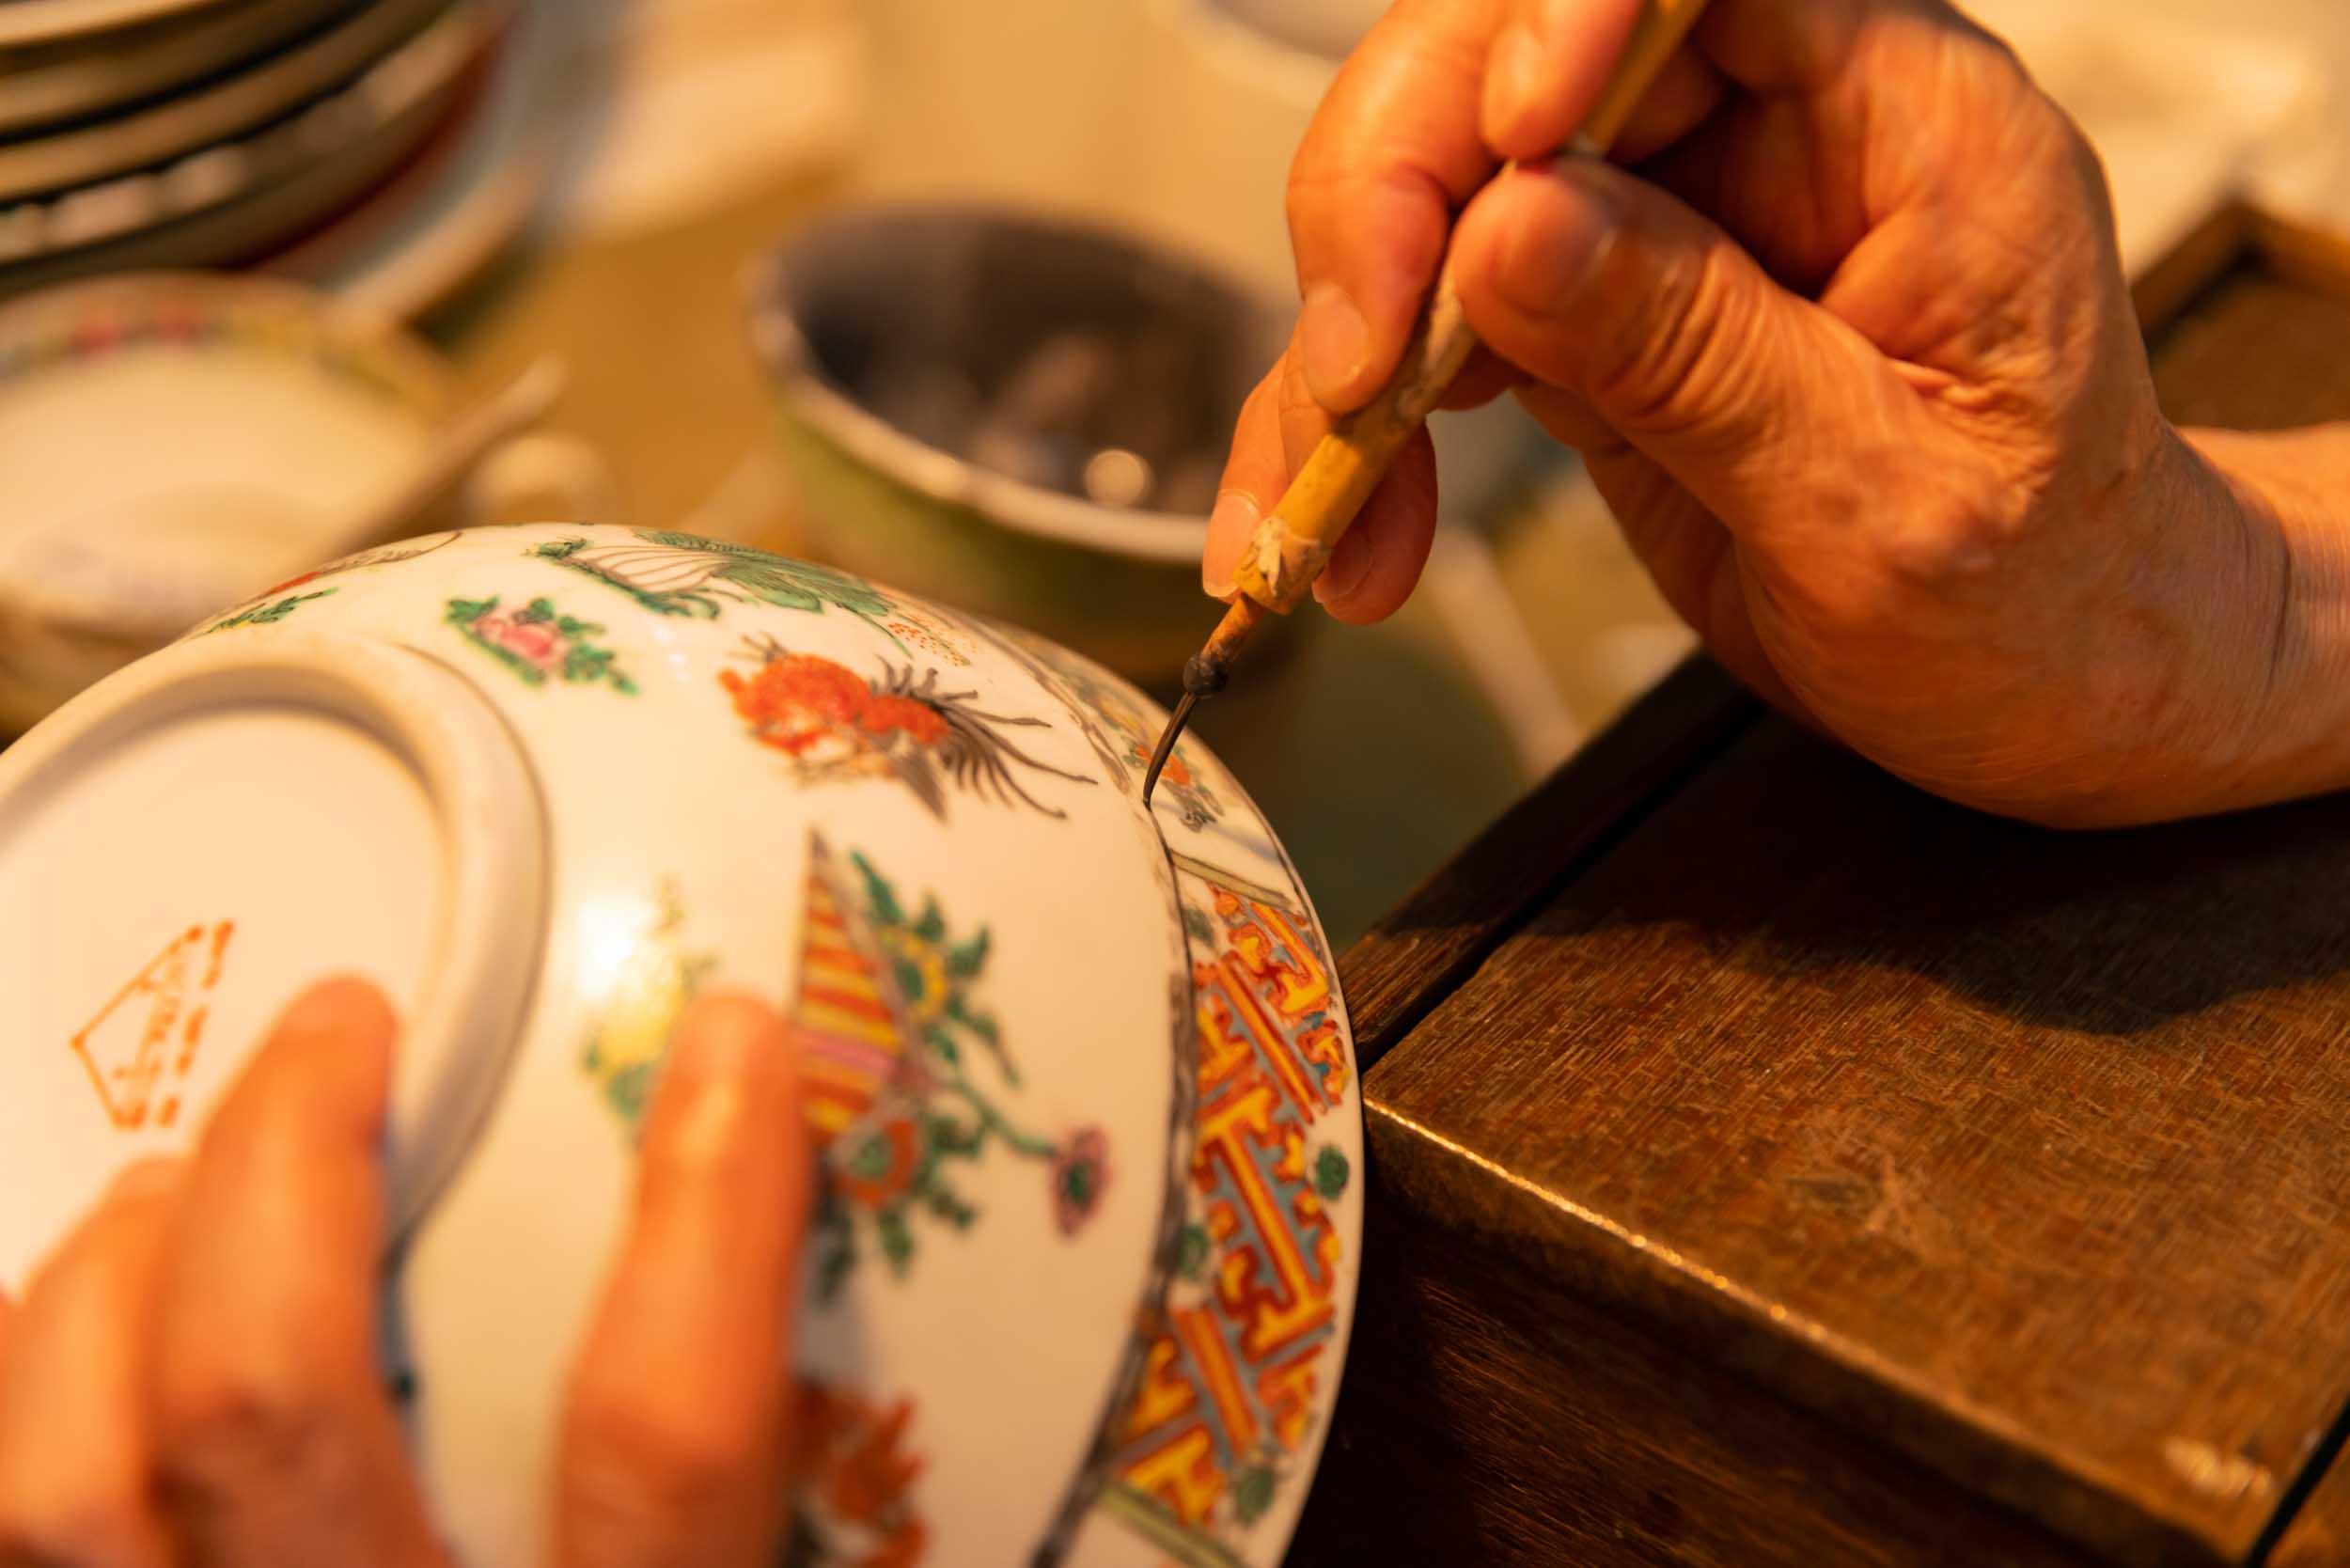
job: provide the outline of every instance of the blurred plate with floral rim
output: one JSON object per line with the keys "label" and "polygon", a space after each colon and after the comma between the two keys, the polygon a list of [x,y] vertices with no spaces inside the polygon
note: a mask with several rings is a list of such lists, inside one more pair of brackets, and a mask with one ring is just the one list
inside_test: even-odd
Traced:
{"label": "blurred plate with floral rim", "polygon": [[9,504],[0,518],[0,732],[25,726],[84,685],[218,608],[302,568],[334,544],[352,515],[420,463],[459,397],[451,372],[421,343],[286,284],[189,274],[133,274],[61,289],[0,306],[0,472],[8,475]]}

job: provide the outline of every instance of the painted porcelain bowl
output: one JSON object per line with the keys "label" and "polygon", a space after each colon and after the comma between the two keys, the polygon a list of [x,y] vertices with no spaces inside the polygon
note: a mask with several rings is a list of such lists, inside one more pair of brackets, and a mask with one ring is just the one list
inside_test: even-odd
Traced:
{"label": "painted porcelain bowl", "polygon": [[348,558],[282,584],[85,692],[0,758],[0,981],[17,1047],[0,1062],[0,1283],[15,1287],[125,1160],[185,1143],[274,1009],[318,974],[355,969],[386,987],[405,1018],[390,1152],[401,1264],[394,1283],[418,1457],[441,1519],[470,1561],[531,1561],[558,1392],[625,1204],[633,1136],[678,1010],[697,986],[747,988],[785,1010],[802,1050],[823,1194],[805,1264],[804,1379],[830,1414],[799,1478],[804,1564],[1274,1563],[1311,1478],[1342,1365],[1358,1259],[1360,1128],[1350,1039],[1327,947],[1286,855],[1232,777],[1188,742],[1146,811],[1138,769],[1162,714],[1120,680],[1054,647],[832,571],[681,535],[540,525],[431,536]]}

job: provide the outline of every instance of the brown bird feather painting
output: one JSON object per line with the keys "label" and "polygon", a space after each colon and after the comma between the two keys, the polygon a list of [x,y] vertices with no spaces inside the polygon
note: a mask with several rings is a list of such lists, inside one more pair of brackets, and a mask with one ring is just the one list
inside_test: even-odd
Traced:
{"label": "brown bird feather painting", "polygon": [[742,656],[755,666],[747,673],[728,669],[719,675],[735,711],[758,742],[788,758],[799,781],[813,784],[888,777],[907,787],[935,816],[946,817],[949,789],[1005,805],[1018,804],[1058,819],[1066,812],[1039,799],[1022,782],[1021,773],[1040,774],[1083,785],[1096,780],[1051,765],[1021,749],[1004,732],[1013,729],[1048,728],[1042,719],[989,713],[975,706],[976,691],[939,691],[937,671],[883,664],[881,675],[869,679],[828,658],[791,651],[765,635],[746,638]]}

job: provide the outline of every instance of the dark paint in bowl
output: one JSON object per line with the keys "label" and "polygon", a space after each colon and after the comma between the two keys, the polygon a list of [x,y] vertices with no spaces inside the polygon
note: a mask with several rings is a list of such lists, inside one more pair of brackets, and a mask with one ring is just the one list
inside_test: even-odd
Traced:
{"label": "dark paint in bowl", "polygon": [[1030,626],[1148,683],[1167,679],[1214,624],[1214,608],[1198,591],[1198,561],[1230,437],[1243,403],[1287,340],[1287,318],[1274,304],[1196,262],[1113,232],[1013,209],[912,204],[851,210],[818,220],[777,251],[756,284],[753,328],[784,407],[786,441],[810,495],[815,541],[843,566],[971,609]]}

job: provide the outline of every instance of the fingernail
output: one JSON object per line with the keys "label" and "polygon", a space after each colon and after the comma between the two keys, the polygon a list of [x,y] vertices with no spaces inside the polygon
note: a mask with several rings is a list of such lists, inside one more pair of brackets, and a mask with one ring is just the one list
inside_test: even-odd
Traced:
{"label": "fingernail", "polygon": [[1619,227],[1608,198],[1570,175],[1551,178],[1554,188],[1543,201],[1525,203],[1528,211],[1506,239],[1494,284],[1506,302],[1528,315],[1552,316],[1579,294],[1596,272]]}
{"label": "fingernail", "polygon": [[1374,556],[1369,538],[1359,531],[1351,531],[1341,537],[1315,588],[1316,598],[1324,604],[1348,596],[1360,585],[1370,571]]}
{"label": "fingernail", "polygon": [[1365,318],[1344,291],[1332,283],[1316,284],[1306,295],[1298,332],[1302,368],[1310,392],[1326,407],[1346,407],[1355,382],[1362,372],[1370,353],[1370,333]]}
{"label": "fingernail", "polygon": [[677,1029],[648,1127],[648,1136],[659,1136],[671,1150],[714,1159],[735,1146],[751,1120],[750,1110],[760,1056],[774,1047],[771,1033],[753,1019],[735,1015],[722,1004],[714,1012],[706,1002],[691,1009]]}
{"label": "fingernail", "polygon": [[800,1099],[797,1054],[788,1025],[767,1004],[743,992],[709,994],[690,1004],[672,1032],[670,1052],[643,1123],[641,1152],[683,1159],[687,1169],[715,1170],[755,1150],[778,1147],[778,1138],[797,1147]]}
{"label": "fingernail", "polygon": [[[1234,574],[1240,556],[1261,519],[1261,510],[1251,495],[1243,491],[1229,490],[1219,494],[1209,522],[1210,547],[1202,561],[1202,587],[1208,597],[1229,601],[1238,588]],[[1228,552],[1219,541],[1228,539],[1234,542]]]}
{"label": "fingernail", "polygon": [[1506,140],[1512,128],[1535,104],[1542,88],[1547,54],[1541,39],[1524,24],[1513,24],[1497,38],[1489,55],[1480,107],[1480,120],[1485,138],[1490,145]]}
{"label": "fingernail", "polygon": [[283,1015],[282,1026],[286,1033],[304,1038],[316,1036],[338,1040],[354,1029],[391,1026],[392,1017],[387,1000],[369,981],[356,976],[338,976],[315,983],[297,996]]}

